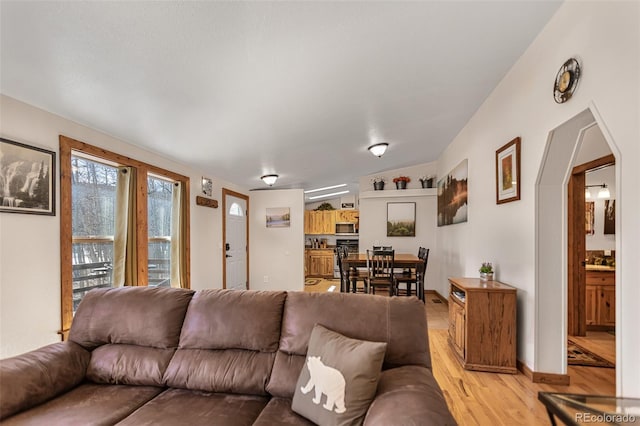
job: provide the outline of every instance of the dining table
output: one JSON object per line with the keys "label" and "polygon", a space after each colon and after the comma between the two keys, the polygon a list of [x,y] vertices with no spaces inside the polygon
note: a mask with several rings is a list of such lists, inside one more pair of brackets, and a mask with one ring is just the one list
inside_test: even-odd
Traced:
{"label": "dining table", "polygon": [[[347,275],[347,282],[351,282],[351,268],[366,267],[367,265],[367,253],[350,253],[343,261],[343,267],[345,268]],[[418,266],[418,264],[422,261],[417,255],[409,253],[395,253],[394,258],[394,268],[414,268],[414,271]],[[424,300],[424,279],[418,280],[417,289],[417,295],[419,299]],[[348,292],[349,288],[345,288],[345,284],[341,281],[341,292]]]}

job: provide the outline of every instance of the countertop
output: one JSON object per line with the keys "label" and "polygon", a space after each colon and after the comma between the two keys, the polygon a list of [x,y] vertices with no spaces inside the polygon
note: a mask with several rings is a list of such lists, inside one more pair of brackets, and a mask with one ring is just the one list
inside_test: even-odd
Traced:
{"label": "countertop", "polygon": [[612,266],[599,265],[587,264],[585,267],[587,271],[594,271],[611,272],[615,272],[616,268]]}

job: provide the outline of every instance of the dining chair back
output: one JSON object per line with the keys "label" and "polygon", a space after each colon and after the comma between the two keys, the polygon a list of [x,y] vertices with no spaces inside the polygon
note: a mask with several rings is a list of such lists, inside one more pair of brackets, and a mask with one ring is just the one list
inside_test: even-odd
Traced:
{"label": "dining chair back", "polygon": [[394,264],[395,254],[394,250],[367,250],[367,276],[366,283],[368,286],[370,292],[374,294],[377,288],[387,288],[390,296],[394,295]]}

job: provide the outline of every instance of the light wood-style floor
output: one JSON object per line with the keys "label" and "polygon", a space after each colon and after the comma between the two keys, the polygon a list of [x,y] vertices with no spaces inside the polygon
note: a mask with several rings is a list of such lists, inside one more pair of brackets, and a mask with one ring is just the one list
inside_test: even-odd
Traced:
{"label": "light wood-style floor", "polygon": [[[557,386],[532,383],[527,377],[520,373],[514,375],[468,371],[462,368],[454,356],[447,343],[448,315],[447,305],[433,302],[438,299],[434,293],[426,293],[426,311],[429,328],[429,338],[434,376],[442,389],[450,409],[460,426],[471,425],[510,425],[550,425],[545,408],[538,400],[538,391],[549,391],[573,393],[615,395],[615,369],[590,367],[569,367],[568,372],[571,377],[571,386]],[[305,286],[305,291],[325,291],[332,285],[337,285],[337,280],[324,280],[313,286]],[[613,356],[615,362],[615,352]]]}

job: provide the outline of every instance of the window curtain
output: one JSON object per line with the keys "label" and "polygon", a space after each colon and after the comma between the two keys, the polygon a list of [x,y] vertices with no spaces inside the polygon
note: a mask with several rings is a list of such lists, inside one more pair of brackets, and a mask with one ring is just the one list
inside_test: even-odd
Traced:
{"label": "window curtain", "polygon": [[135,214],[136,178],[134,169],[130,167],[118,167],[118,178],[116,188],[115,223],[113,258],[113,286],[116,287],[137,285]]}
{"label": "window curtain", "polygon": [[171,264],[170,268],[171,274],[171,287],[180,288],[188,288],[188,274],[186,262],[186,234],[187,236],[186,227],[185,207],[188,200],[188,195],[185,190],[185,185],[181,182],[175,182],[172,194],[171,233],[171,255],[170,260]]}

